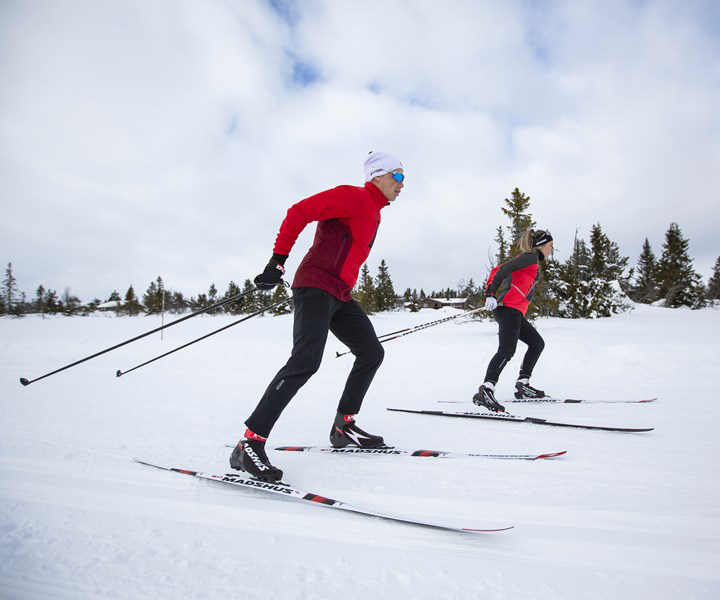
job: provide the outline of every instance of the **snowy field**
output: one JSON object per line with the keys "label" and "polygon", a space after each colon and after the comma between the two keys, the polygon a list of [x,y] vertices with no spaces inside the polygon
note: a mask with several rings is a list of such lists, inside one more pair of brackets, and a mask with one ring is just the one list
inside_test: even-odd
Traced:
{"label": "snowy field", "polygon": [[[468,399],[479,385],[497,340],[494,323],[447,323],[386,344],[386,357],[357,421],[396,446],[487,453],[535,453],[568,450],[566,457],[544,461],[341,456],[270,453],[292,485],[368,508],[471,527],[515,525],[511,531],[477,535],[422,528],[341,512],[141,466],[129,456],[207,472],[228,472],[226,443],[235,443],[266,384],[290,353],[291,316],[256,318],[119,379],[113,375],[232,321],[230,317],[199,317],[141,341],[24,388],[18,377],[31,379],[160,325],[157,317],[0,318],[0,599],[213,599],[217,598],[350,599],[708,599],[720,599],[720,396],[720,310],[673,310],[640,306],[630,314],[595,321],[541,320],[537,326],[548,343],[533,382],[553,395],[617,400],[659,397],[654,404],[510,405],[512,413],[574,423],[657,428],[651,433],[626,434],[393,413],[385,407],[472,409],[472,405],[442,405],[436,401]],[[344,347],[331,337],[322,368],[289,406],[272,434],[269,445],[325,445],[351,357],[333,358]],[[372,316],[378,335],[455,314],[450,309]],[[499,386],[498,399],[509,398],[520,361],[516,355]]]}

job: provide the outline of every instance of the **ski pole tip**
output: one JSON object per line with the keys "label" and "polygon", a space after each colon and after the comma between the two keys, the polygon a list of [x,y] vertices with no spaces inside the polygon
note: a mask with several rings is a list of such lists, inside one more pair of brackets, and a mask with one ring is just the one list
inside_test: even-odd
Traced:
{"label": "ski pole tip", "polygon": [[23,377],[20,378],[20,383],[24,386],[26,386],[30,384],[30,381],[27,379]]}
{"label": "ski pole tip", "polygon": [[117,370],[116,373],[116,377],[120,378],[123,374],[121,370]]}

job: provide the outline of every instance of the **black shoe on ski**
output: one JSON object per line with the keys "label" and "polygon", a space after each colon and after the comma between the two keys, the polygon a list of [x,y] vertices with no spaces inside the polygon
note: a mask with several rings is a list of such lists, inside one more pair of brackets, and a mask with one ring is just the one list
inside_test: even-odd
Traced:
{"label": "black shoe on ski", "polygon": [[530,386],[527,380],[518,380],[515,385],[516,389],[514,395],[516,399],[538,399],[546,396],[545,392]]}
{"label": "black shoe on ski", "polygon": [[276,482],[281,480],[283,475],[283,471],[273,466],[268,459],[265,449],[265,442],[256,440],[246,439],[242,439],[234,449],[229,460],[231,468],[244,471],[253,477],[260,480],[271,482]]}
{"label": "black shoe on ski", "polygon": [[493,412],[504,412],[505,410],[504,406],[499,403],[495,398],[493,389],[486,387],[484,384],[480,386],[478,393],[473,396],[473,403],[479,406],[482,406]]}
{"label": "black shoe on ski", "polygon": [[333,424],[330,434],[330,442],[333,447],[340,448],[352,445],[362,448],[379,448],[385,446],[383,437],[368,433],[361,429],[355,424],[354,419],[351,415],[345,415],[338,413]]}

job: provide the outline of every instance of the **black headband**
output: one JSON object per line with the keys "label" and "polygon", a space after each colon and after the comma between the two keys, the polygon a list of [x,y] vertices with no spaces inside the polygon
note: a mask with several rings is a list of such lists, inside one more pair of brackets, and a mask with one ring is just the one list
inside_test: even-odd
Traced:
{"label": "black headband", "polygon": [[533,248],[538,248],[553,240],[553,238],[549,231],[539,231],[534,233],[533,234]]}

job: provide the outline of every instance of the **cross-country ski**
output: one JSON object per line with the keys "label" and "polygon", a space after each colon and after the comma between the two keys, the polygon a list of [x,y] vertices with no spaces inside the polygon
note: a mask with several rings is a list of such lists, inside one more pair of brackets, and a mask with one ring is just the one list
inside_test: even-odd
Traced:
{"label": "cross-country ski", "polygon": [[618,432],[627,432],[634,433],[651,431],[655,428],[636,428],[616,427],[589,425],[562,423],[539,418],[515,416],[505,412],[493,413],[484,413],[461,411],[445,411],[423,410],[396,408],[387,408],[388,411],[448,417],[479,419],[502,422],[521,423],[528,423],[560,427],[574,428]]}
{"label": "cross-country ski", "polygon": [[463,527],[423,520],[411,517],[393,515],[352,505],[320,494],[300,490],[282,482],[269,482],[257,480],[239,473],[211,474],[187,469],[168,467],[137,459],[132,459],[137,463],[163,470],[235,486],[254,491],[278,495],[290,499],[319,506],[337,509],[354,513],[412,525],[472,534],[487,533],[506,531],[514,526],[490,527]]}
{"label": "cross-country ski", "polygon": [[364,448],[347,446],[342,448],[337,448],[330,446],[283,446],[274,448],[275,451],[332,454],[382,456],[429,457],[440,458],[476,458],[519,460],[535,460],[555,458],[564,455],[568,451],[563,451],[537,454],[491,454],[458,452],[420,449],[416,450],[392,447],[382,448]]}
{"label": "cross-country ski", "polygon": [[[584,399],[556,398],[545,396],[547,397],[529,398],[520,398],[522,399],[513,398],[500,400],[504,403],[515,404],[560,404],[558,403],[573,404],[583,403],[590,404],[638,404],[651,403],[657,401],[657,398],[653,398],[637,400],[632,400],[592,399]],[[451,404],[473,404],[472,400],[438,400],[438,403]]]}

